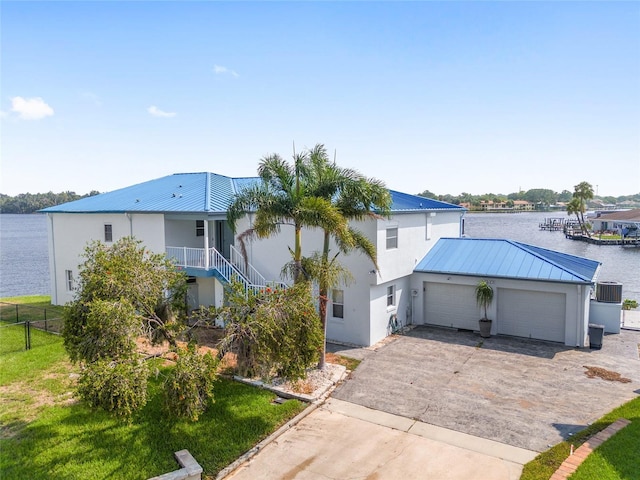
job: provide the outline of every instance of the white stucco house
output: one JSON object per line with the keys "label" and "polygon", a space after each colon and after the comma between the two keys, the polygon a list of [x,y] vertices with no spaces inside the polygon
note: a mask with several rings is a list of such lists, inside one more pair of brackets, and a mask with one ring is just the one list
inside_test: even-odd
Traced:
{"label": "white stucco house", "polygon": [[[465,209],[456,205],[390,190],[392,198],[391,217],[387,219],[371,219],[353,224],[376,245],[378,272],[366,257],[357,253],[341,256],[340,261],[353,274],[353,283],[332,290],[328,312],[327,339],[354,345],[369,346],[389,335],[390,318],[395,315],[401,324],[426,324],[477,331],[481,312],[475,302],[474,287],[481,278],[489,281],[497,290],[490,314],[494,320],[493,333],[548,340],[581,347],[587,342],[590,297],[600,264],[594,261],[505,240],[462,239]],[[65,304],[73,299],[74,282],[85,246],[91,239],[110,243],[126,236],[134,236],[154,252],[164,252],[187,272],[189,285],[188,300],[191,308],[223,304],[225,284],[234,272],[243,276],[248,285],[263,285],[280,279],[281,267],[290,260],[289,248],[293,243],[293,229],[284,227],[278,235],[248,244],[246,263],[226,222],[226,210],[234,195],[258,178],[233,178],[212,173],[180,173],[42,210],[48,217],[49,252],[52,304]],[[303,253],[307,255],[322,248],[321,231],[303,231]],[[251,226],[253,215],[249,214],[238,222],[237,233],[242,233]]]}
{"label": "white stucco house", "polygon": [[[165,252],[186,270],[189,280],[189,301],[192,308],[202,305],[223,305],[225,278],[235,269],[241,270],[249,283],[259,285],[271,281],[279,281],[282,266],[290,260],[288,247],[293,245],[293,229],[283,228],[279,235],[250,243],[247,251],[249,270],[244,270],[245,263],[226,221],[226,209],[235,193],[258,178],[232,178],[212,173],[180,173],[42,210],[48,217],[49,250],[52,304],[65,304],[73,299],[74,282],[83,251],[88,241],[97,240],[109,243],[125,236],[134,236],[154,252]],[[413,323],[411,287],[413,269],[440,237],[461,236],[462,220],[465,209],[455,205],[391,190],[392,214],[389,219],[367,220],[353,225],[370,238],[377,249],[379,271],[374,270],[372,262],[358,253],[341,257],[341,263],[351,271],[354,281],[348,286],[340,286],[332,292],[328,313],[328,339],[358,345],[370,345],[387,336],[390,316],[397,315],[402,324]],[[320,231],[304,231],[303,246],[305,255],[322,249],[322,237]],[[241,233],[251,226],[252,214],[238,222],[237,233]]]}

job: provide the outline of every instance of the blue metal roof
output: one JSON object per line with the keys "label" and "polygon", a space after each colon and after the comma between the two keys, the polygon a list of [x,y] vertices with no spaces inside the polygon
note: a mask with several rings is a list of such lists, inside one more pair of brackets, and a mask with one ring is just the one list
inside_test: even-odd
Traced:
{"label": "blue metal roof", "polygon": [[417,272],[436,273],[531,280],[553,281],[565,283],[592,283],[601,263],[596,261],[505,239],[445,238],[441,238],[413,270]]}
{"label": "blue metal roof", "polygon": [[[225,213],[235,194],[248,186],[260,181],[259,177],[232,178],[212,173],[203,172],[201,173],[178,173],[94,196],[43,209],[43,213],[123,213],[127,212],[168,213],[174,212],[185,213]],[[392,212],[409,212],[423,210],[455,210],[464,211],[463,207],[443,202],[390,190],[392,198]]]}
{"label": "blue metal roof", "polygon": [[448,203],[424,197],[404,193],[392,190],[389,190],[392,198],[392,211],[397,212],[405,211],[410,212],[422,210],[458,210],[462,212],[466,210],[458,205]]}

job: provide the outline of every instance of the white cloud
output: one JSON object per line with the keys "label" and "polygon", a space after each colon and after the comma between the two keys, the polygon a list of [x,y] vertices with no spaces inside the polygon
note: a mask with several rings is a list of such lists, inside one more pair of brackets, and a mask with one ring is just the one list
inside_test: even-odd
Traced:
{"label": "white cloud", "polygon": [[12,111],[18,114],[19,118],[27,120],[37,120],[54,115],[54,111],[42,98],[38,97],[25,99],[25,98],[19,96],[11,98],[12,104]]}
{"label": "white cloud", "polygon": [[229,69],[226,67],[218,65],[214,65],[214,66],[213,70],[215,74],[229,74],[235,77],[239,77],[239,74],[233,70]]}
{"label": "white cloud", "polygon": [[153,105],[147,108],[148,113],[152,115],[153,116],[165,118],[170,118],[176,116],[177,112],[166,112],[161,110],[157,107]]}

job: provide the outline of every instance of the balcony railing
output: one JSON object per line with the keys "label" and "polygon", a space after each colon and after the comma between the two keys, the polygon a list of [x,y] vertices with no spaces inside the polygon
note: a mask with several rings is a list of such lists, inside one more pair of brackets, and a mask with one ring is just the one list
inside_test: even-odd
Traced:
{"label": "balcony railing", "polygon": [[208,271],[214,271],[227,282],[237,281],[244,285],[245,290],[250,290],[257,291],[268,286],[287,286],[279,282],[275,282],[267,281],[254,267],[249,264],[245,265],[244,259],[236,249],[232,248],[232,263],[228,260],[219,252],[214,248],[209,248],[208,252],[203,248],[179,247],[166,247],[166,253],[168,258],[178,266],[186,268],[193,268],[202,269]]}

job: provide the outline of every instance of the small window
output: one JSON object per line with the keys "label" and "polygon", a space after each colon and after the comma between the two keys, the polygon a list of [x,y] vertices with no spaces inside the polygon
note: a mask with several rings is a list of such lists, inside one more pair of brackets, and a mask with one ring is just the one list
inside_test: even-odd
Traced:
{"label": "small window", "polygon": [[398,247],[398,229],[397,227],[393,227],[391,228],[387,228],[386,231],[386,249],[394,249]]}
{"label": "small window", "polygon": [[65,270],[65,277],[66,287],[67,291],[73,291],[73,274],[71,270]]}
{"label": "small window", "polygon": [[334,289],[332,292],[332,316],[335,318],[344,318],[344,291],[342,290]]}
{"label": "small window", "polygon": [[199,237],[204,236],[204,221],[202,220],[196,220],[196,236]]}
{"label": "small window", "polygon": [[105,242],[112,242],[113,240],[113,236],[112,225],[110,224],[105,224],[104,227],[104,236]]}
{"label": "small window", "polygon": [[387,288],[387,307],[395,306],[396,302],[395,295],[395,286],[393,285],[388,287]]}

